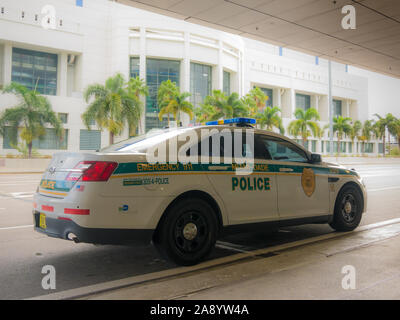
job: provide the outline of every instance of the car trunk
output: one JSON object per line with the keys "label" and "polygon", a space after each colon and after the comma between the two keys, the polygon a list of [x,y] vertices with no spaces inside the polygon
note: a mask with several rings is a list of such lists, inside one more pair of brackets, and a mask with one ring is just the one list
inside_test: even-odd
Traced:
{"label": "car trunk", "polygon": [[40,194],[51,197],[62,198],[66,196],[78,180],[67,180],[68,177],[72,175],[79,175],[82,171],[76,168],[80,161],[87,160],[86,154],[76,153],[55,153],[49,165],[43,175],[40,183],[39,192]]}

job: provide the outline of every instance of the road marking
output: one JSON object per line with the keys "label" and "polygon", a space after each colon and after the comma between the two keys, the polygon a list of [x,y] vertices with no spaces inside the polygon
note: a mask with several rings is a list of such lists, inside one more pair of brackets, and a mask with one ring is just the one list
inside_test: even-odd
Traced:
{"label": "road marking", "polygon": [[32,225],[22,225],[20,226],[3,227],[0,227],[0,230],[18,229],[23,228],[29,228],[34,226]]}
{"label": "road marking", "polygon": [[225,265],[269,253],[277,252],[322,241],[351,235],[388,225],[400,223],[400,218],[397,218],[368,225],[362,226],[351,232],[333,232],[319,236],[265,248],[247,252],[242,252],[232,255],[203,262],[197,265],[188,267],[179,267],[151,273],[144,274],[123,279],[100,283],[83,287],[76,288],[45,295],[28,298],[28,300],[44,300],[67,299],[75,299],[94,295],[129,287],[136,285],[143,285],[157,281],[161,281],[172,277],[183,276],[198,271]]}
{"label": "road marking", "polygon": [[382,191],[389,190],[400,189],[400,186],[396,186],[392,187],[379,188],[375,189],[367,189],[367,192],[373,192]]}
{"label": "road marking", "polygon": [[242,246],[226,242],[221,241],[217,241],[216,246],[217,247],[228,250],[244,253],[246,253],[250,252],[251,248],[249,248]]}

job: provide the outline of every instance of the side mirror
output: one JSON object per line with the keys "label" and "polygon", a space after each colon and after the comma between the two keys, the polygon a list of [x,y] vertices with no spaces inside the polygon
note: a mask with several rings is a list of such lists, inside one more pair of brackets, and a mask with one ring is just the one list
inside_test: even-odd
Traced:
{"label": "side mirror", "polygon": [[311,160],[310,158],[311,163],[321,163],[322,161],[321,155],[320,154],[312,153],[311,156]]}

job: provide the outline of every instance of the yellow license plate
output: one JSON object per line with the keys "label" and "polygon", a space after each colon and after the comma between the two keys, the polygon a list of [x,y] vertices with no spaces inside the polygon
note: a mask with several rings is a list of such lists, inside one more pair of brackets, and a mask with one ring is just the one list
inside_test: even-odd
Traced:
{"label": "yellow license plate", "polygon": [[47,228],[46,223],[46,218],[45,214],[42,214],[41,212],[39,219],[39,227],[43,229],[46,229]]}

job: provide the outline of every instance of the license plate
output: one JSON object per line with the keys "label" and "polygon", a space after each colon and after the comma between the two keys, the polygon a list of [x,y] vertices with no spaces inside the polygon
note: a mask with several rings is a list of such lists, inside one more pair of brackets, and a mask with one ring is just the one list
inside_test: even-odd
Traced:
{"label": "license plate", "polygon": [[43,229],[46,229],[47,228],[46,223],[46,218],[45,214],[41,213],[39,219],[39,227]]}

